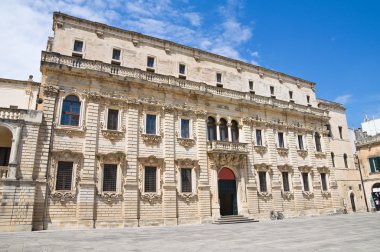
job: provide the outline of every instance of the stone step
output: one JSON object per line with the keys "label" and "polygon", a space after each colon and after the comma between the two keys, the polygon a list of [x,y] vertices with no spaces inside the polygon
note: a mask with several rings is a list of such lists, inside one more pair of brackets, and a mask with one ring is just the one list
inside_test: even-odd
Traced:
{"label": "stone step", "polygon": [[217,220],[212,223],[217,224],[230,224],[241,223],[245,223],[258,222],[258,220],[251,219],[247,217],[240,215],[231,215],[229,216],[222,216]]}

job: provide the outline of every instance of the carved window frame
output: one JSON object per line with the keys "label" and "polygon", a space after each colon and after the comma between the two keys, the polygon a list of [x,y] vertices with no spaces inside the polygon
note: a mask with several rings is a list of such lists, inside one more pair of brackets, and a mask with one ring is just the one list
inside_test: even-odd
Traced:
{"label": "carved window frame", "polygon": [[[267,142],[265,132],[265,128],[263,127],[256,126],[254,127],[253,128],[253,137],[254,135],[253,139],[255,140],[253,140],[254,146],[267,147]],[[261,130],[261,143],[263,144],[259,145],[257,143],[257,132],[255,131],[260,130]]]}
{"label": "carved window frame", "polygon": [[[86,43],[85,39],[77,37],[74,37],[72,40],[71,46],[72,44],[71,51],[71,52],[73,56],[77,55],[82,57],[83,59],[85,56],[86,47]],[[74,50],[75,41],[79,41],[83,43],[82,50],[81,52],[75,51]]]}
{"label": "carved window frame", "polygon": [[[117,102],[110,101],[106,101],[103,105],[103,115],[101,121],[101,131],[104,137],[109,139],[111,140],[120,139],[125,136],[126,129],[125,114],[126,114],[124,106],[121,105]],[[118,110],[118,125],[117,130],[114,130],[108,129],[108,113],[109,109]]]}
{"label": "carved window frame", "polygon": [[[116,63],[120,65],[122,64],[123,60],[123,49],[120,47],[119,47],[113,46],[115,47],[111,47],[111,55],[110,53],[111,57],[110,56],[111,60],[111,64],[115,64]],[[119,50],[120,52],[120,58],[119,60],[113,59],[113,54],[114,50]]]}
{"label": "carved window frame", "polygon": [[[320,167],[317,168],[317,169],[319,173],[319,178],[321,189],[321,193],[325,196],[326,196],[331,192],[330,181],[330,169],[328,167],[324,166]],[[321,174],[323,173],[325,174],[326,184],[327,190],[323,190],[322,178]]]}
{"label": "carved window frame", "polygon": [[[120,200],[122,197],[124,185],[125,177],[126,155],[122,152],[113,152],[109,153],[97,153],[97,162],[96,183],[96,187],[98,196],[109,202],[112,201]],[[117,166],[116,190],[117,191],[103,191],[104,165],[107,164],[116,164]]]}
{"label": "carved window frame", "polygon": [[[177,136],[177,140],[179,144],[185,147],[192,147],[196,142],[196,136],[195,132],[196,126],[196,118],[195,114],[192,114],[188,112],[178,112],[176,123],[176,127],[178,130],[176,136]],[[189,120],[189,138],[182,138],[182,132],[181,125],[182,119]]]}
{"label": "carved window frame", "polygon": [[[139,177],[138,175],[139,187],[140,197],[142,201],[147,201],[152,204],[157,201],[161,201],[162,199],[163,174],[164,170],[164,159],[162,158],[158,158],[152,155],[148,157],[142,157],[138,158],[139,164]],[[145,167],[156,167],[156,192],[145,192]]]}
{"label": "carved window frame", "polygon": [[[83,158],[83,154],[78,152],[73,152],[70,150],[63,150],[59,151],[52,151],[51,160],[51,165],[49,175],[49,182],[50,197],[54,200],[58,200],[62,202],[64,201],[76,199],[78,191],[78,184],[81,179],[80,175],[82,166]],[[57,175],[58,169],[58,164],[60,161],[69,162],[73,162],[71,187],[71,190],[56,190]]]}
{"label": "carved window frame", "polygon": [[[73,90],[67,92],[63,91],[59,92],[58,99],[58,103],[56,113],[56,117],[59,121],[55,123],[55,129],[58,130],[66,130],[82,132],[86,129],[85,121],[86,115],[85,117],[87,102],[87,100],[85,96]],[[66,98],[67,97],[72,95],[78,97],[81,103],[80,110],[79,120],[79,124],[78,126],[68,125],[62,125],[61,122],[62,113],[63,107],[63,103]]]}
{"label": "carved window frame", "polygon": [[[182,77],[186,78],[188,74],[188,65],[185,63],[181,61],[181,62],[178,63],[178,75],[180,79]],[[180,73],[180,65],[184,65],[185,69],[185,72],[184,73]]]}
{"label": "carved window frame", "polygon": [[[191,198],[196,197],[198,193],[197,190],[199,173],[199,169],[198,160],[186,159],[177,159],[175,160],[176,166],[176,170],[177,188],[178,196],[188,202]],[[192,191],[190,192],[182,192],[182,184],[181,173],[181,169],[186,169],[184,168],[191,169],[191,175]]]}
{"label": "carved window frame", "polygon": [[[274,130],[275,136],[275,143],[277,148],[284,149],[288,149],[288,139],[287,132],[288,134],[287,130],[282,130],[276,129]],[[282,147],[280,147],[279,138],[279,134],[280,132],[283,133],[283,142],[284,146]]]}
{"label": "carved window frame", "polygon": [[[140,128],[142,139],[146,144],[153,145],[158,144],[162,141],[163,133],[163,125],[164,111],[157,106],[144,106],[142,110],[141,116],[140,125],[143,125]],[[148,114],[151,115],[156,115],[156,133],[154,134],[147,134],[146,131],[146,123],[147,119],[146,119]]]}
{"label": "carved window frame", "polygon": [[[271,197],[272,193],[272,182],[273,172],[269,165],[264,163],[262,164],[255,164],[254,166],[255,170],[255,175],[257,187],[257,191],[259,196],[266,198]],[[266,176],[267,192],[261,192],[260,189],[260,185],[259,172],[266,172]]]}
{"label": "carved window frame", "polygon": [[[301,166],[300,168],[299,166],[301,185],[302,183],[302,193],[303,193],[305,197],[312,197],[314,193],[313,177],[314,173],[312,167],[310,166]],[[302,173],[307,173],[308,177],[309,189],[309,191],[305,191],[304,181],[303,180]]]}

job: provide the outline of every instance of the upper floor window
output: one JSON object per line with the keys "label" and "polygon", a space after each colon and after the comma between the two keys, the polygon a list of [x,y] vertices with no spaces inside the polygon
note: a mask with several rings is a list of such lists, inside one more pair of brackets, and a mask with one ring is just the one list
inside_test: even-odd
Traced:
{"label": "upper floor window", "polygon": [[262,131],[260,129],[256,129],[256,145],[258,146],[262,146]]}
{"label": "upper floor window", "polygon": [[74,41],[73,51],[77,53],[82,53],[83,51],[83,41],[77,40]]}
{"label": "upper floor window", "polygon": [[307,94],[306,98],[308,105],[310,102],[310,96],[308,95]]}
{"label": "upper floor window", "polygon": [[231,125],[231,134],[232,142],[239,142],[239,130],[238,123],[234,120],[232,120]]}
{"label": "upper floor window", "polygon": [[345,168],[348,168],[348,157],[346,153],[345,152],[343,156]]}
{"label": "upper floor window", "polygon": [[288,192],[290,191],[289,178],[289,172],[282,172],[283,188],[284,192]]}
{"label": "upper floor window", "polygon": [[108,109],[107,127],[108,130],[118,130],[118,126],[119,110],[112,109]]}
{"label": "upper floor window", "polygon": [[320,174],[321,176],[321,181],[322,187],[322,191],[326,191],[328,190],[327,186],[327,182],[326,173],[322,173]]}
{"label": "upper floor window", "polygon": [[146,132],[144,133],[148,134],[152,134],[155,135],[156,133],[156,120],[157,116],[153,114],[147,114],[146,117]]}
{"label": "upper floor window", "polygon": [[220,73],[216,73],[216,79],[217,83],[222,83],[222,74]]}
{"label": "upper floor window", "polygon": [[73,166],[73,162],[60,161],[58,162],[56,180],[56,184],[55,188],[57,191],[62,190],[70,191],[72,186],[72,176]]}
{"label": "upper floor window", "polygon": [[324,125],[326,126],[326,130],[328,131],[328,137],[332,137],[333,135],[332,136],[331,125],[329,124]]}
{"label": "upper floor window", "polygon": [[156,167],[146,166],[144,170],[145,170],[144,183],[144,192],[156,192],[157,190],[157,186],[156,188],[157,182],[156,177],[157,169]]}
{"label": "upper floor window", "polygon": [[151,56],[148,56],[147,59],[147,71],[154,72],[155,72],[155,58]]}
{"label": "upper floor window", "polygon": [[104,164],[103,173],[103,187],[102,187],[104,192],[111,192],[116,191],[117,179],[117,164]]}
{"label": "upper floor window", "polygon": [[253,91],[253,81],[249,81],[249,90],[252,91]]}
{"label": "upper floor window", "polygon": [[274,93],[274,86],[270,86],[270,93],[273,97]]}
{"label": "upper floor window", "polygon": [[289,91],[289,99],[292,100],[293,98],[293,91]]}
{"label": "upper floor window", "polygon": [[179,64],[179,78],[186,79],[186,65],[184,64]]}
{"label": "upper floor window", "polygon": [[81,103],[78,97],[74,95],[68,95],[63,101],[61,117],[61,125],[64,125],[79,126],[80,111]]}
{"label": "upper floor window", "polygon": [[192,169],[190,168],[181,168],[181,192],[192,192]]}
{"label": "upper floor window", "polygon": [[121,50],[117,49],[113,49],[112,58],[112,60],[120,61],[121,57]]}
{"label": "upper floor window", "polygon": [[380,157],[372,157],[374,158],[369,158],[370,168],[372,173],[379,172],[380,172]]}
{"label": "upper floor window", "polygon": [[228,131],[227,122],[224,118],[220,119],[219,128],[220,136],[220,140],[223,141],[228,141]]}
{"label": "upper floor window", "polygon": [[317,153],[318,152],[322,152],[321,141],[321,137],[319,133],[317,131],[314,136],[315,140],[315,145]]}
{"label": "upper floor window", "polygon": [[299,150],[304,150],[303,136],[302,135],[298,135],[298,146]]}
{"label": "upper floor window", "polygon": [[190,136],[190,120],[188,119],[181,119],[181,138],[189,138]]}
{"label": "upper floor window", "polygon": [[211,141],[215,140],[217,139],[216,126],[216,122],[214,118],[210,116],[209,118],[208,116],[207,125],[208,140]]}
{"label": "upper floor window", "polygon": [[259,176],[260,192],[267,192],[267,183],[266,172],[264,171],[259,171],[258,174]]}
{"label": "upper floor window", "polygon": [[279,148],[285,148],[284,137],[284,133],[282,132],[278,132],[278,144]]}
{"label": "upper floor window", "polygon": [[340,139],[343,139],[342,130],[342,126],[340,126],[338,127]]}
{"label": "upper floor window", "polygon": [[333,167],[335,167],[335,156],[333,152],[331,152],[331,158]]}
{"label": "upper floor window", "polygon": [[302,173],[303,191],[304,190],[306,192],[310,191],[309,182],[309,173]]}

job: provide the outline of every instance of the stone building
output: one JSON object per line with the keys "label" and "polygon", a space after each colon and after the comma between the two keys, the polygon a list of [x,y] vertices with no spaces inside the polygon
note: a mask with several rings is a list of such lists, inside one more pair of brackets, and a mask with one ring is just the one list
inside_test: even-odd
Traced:
{"label": "stone building", "polygon": [[355,166],[348,138],[345,111],[341,105],[316,98],[315,83],[285,74],[164,40],[59,13],[54,13],[53,27],[54,37],[49,38],[46,51],[42,51],[41,62],[42,79],[40,96],[44,101],[38,108],[44,112],[36,154],[38,158],[34,172],[35,190],[33,229],[92,228],[155,225],[171,225],[212,222],[222,215],[241,215],[257,219],[268,218],[271,210],[284,212],[285,217],[338,212],[349,198],[350,190],[355,194],[355,211],[364,209],[362,192],[356,187],[360,178]]}
{"label": "stone building", "polygon": [[0,78],[0,165],[0,231],[32,230],[32,224],[34,197],[36,196],[35,185],[34,175],[36,170],[36,148],[39,132],[39,128],[42,121],[42,111],[36,111],[36,104],[39,88],[39,83],[33,82],[31,77],[28,81],[13,80]]}

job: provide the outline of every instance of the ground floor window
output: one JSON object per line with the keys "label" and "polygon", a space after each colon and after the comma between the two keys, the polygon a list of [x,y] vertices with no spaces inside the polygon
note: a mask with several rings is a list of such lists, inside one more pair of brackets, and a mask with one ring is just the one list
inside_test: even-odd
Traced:
{"label": "ground floor window", "polygon": [[266,172],[262,171],[259,171],[258,173],[259,177],[260,191],[261,192],[267,192],[267,185],[266,176]]}
{"label": "ground floor window", "polygon": [[322,191],[326,191],[328,190],[327,186],[327,182],[326,173],[321,173],[321,177]]}
{"label": "ground floor window", "polygon": [[157,168],[155,167],[146,166],[145,168],[144,189],[145,192],[156,192],[156,174]]}
{"label": "ground floor window", "polygon": [[56,186],[56,190],[71,190],[72,178],[73,162],[61,161],[59,161],[58,164],[57,171]]}
{"label": "ground floor window", "polygon": [[181,191],[184,192],[192,192],[192,181],[191,177],[192,169],[190,168],[181,168]]}
{"label": "ground floor window", "polygon": [[306,192],[310,191],[309,184],[309,173],[302,173],[303,187],[304,191]]}
{"label": "ground floor window", "polygon": [[116,191],[117,177],[117,165],[115,164],[104,164],[103,179],[103,191],[108,192],[112,192]]}
{"label": "ground floor window", "polygon": [[289,178],[289,173],[287,172],[282,172],[283,188],[284,192],[288,192],[290,191]]}

